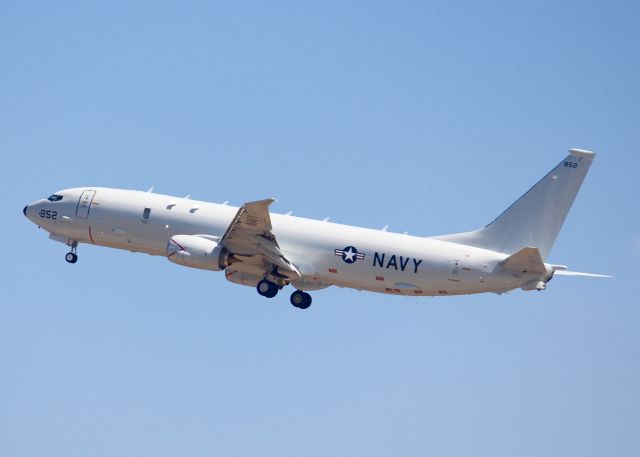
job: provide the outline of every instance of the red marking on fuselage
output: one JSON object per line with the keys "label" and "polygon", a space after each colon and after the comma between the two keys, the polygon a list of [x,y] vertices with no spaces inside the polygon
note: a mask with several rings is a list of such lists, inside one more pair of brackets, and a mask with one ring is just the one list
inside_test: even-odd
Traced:
{"label": "red marking on fuselage", "polygon": [[90,225],[89,228],[89,235],[90,241],[93,243],[91,244],[96,244],[92,237],[92,229]]}

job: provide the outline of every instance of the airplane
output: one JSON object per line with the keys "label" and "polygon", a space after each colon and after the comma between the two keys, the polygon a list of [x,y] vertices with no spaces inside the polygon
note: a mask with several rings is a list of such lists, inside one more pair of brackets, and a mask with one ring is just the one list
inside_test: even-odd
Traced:
{"label": "airplane", "polygon": [[254,287],[261,296],[272,298],[287,285],[295,287],[289,301],[297,308],[308,309],[312,301],[310,292],[333,286],[404,296],[443,296],[492,292],[500,294],[519,288],[526,291],[545,289],[548,282],[556,275],[603,277],[609,276],[568,271],[566,266],[544,263],[595,156],[594,152],[570,148],[569,155],[520,198],[484,228],[468,232],[428,237],[416,236],[358,227],[270,212],[269,207],[275,200],[271,198],[246,203],[239,208],[213,203],[142,191],[95,187],[83,187],[61,190],[48,197],[25,206],[23,212],[26,217],[49,233],[49,238],[71,247],[65,258],[68,263],[77,263],[77,245],[84,243],[162,256],[179,265],[213,271],[224,271],[226,279],[234,283]]}

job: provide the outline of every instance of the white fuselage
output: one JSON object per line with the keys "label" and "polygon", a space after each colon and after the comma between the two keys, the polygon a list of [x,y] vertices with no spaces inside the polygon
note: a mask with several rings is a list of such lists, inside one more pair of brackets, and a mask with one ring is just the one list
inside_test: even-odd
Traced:
{"label": "white fuselage", "polygon": [[[418,296],[469,294],[484,292],[503,292],[516,288],[534,279],[542,279],[540,274],[529,274],[504,269],[500,263],[506,258],[506,254],[449,242],[272,213],[271,223],[281,251],[300,271],[308,290],[334,285],[376,292]],[[239,209],[235,207],[146,192],[105,188],[88,187],[63,190],[57,193],[63,198],[59,201],[40,200],[25,208],[26,216],[51,234],[51,238],[71,245],[74,241],[166,257],[168,240],[175,235],[202,235],[221,238]],[[343,253],[349,247],[354,247],[359,255],[348,252],[347,262]],[[234,270],[244,271],[241,262],[233,265]],[[256,273],[253,267],[247,266],[247,273]]]}

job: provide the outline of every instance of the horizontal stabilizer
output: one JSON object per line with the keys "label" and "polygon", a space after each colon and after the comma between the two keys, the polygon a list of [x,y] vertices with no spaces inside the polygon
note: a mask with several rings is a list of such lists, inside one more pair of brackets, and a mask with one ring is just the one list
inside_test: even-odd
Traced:
{"label": "horizontal stabilizer", "polygon": [[525,273],[546,273],[546,268],[538,249],[533,247],[526,247],[508,257],[503,261],[501,263],[504,268],[510,270]]}
{"label": "horizontal stabilizer", "polygon": [[613,276],[607,275],[588,273],[579,272],[564,270],[556,270],[553,275],[564,276],[579,276],[588,277],[609,278],[613,278]]}

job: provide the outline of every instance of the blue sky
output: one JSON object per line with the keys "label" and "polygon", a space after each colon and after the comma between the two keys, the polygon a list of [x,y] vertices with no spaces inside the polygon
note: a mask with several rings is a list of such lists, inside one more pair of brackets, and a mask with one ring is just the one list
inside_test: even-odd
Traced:
{"label": "blue sky", "polygon": [[[0,149],[4,161],[1,200],[5,249],[0,307],[0,454],[9,456],[218,455],[328,456],[333,455],[537,456],[541,455],[636,456],[640,451],[640,304],[637,287],[640,240],[638,169],[640,10],[636,2],[230,2],[24,2],[0,2]],[[234,204],[274,196],[274,211],[363,226],[427,236],[471,229],[486,224],[561,160],[571,146],[599,152],[549,260],[578,270],[616,275],[612,280],[557,278],[541,293],[410,299],[334,288],[314,294],[314,305],[304,313],[289,306],[287,293],[269,302],[251,289],[226,282],[223,275],[178,267],[161,258],[81,245],[76,266],[64,263],[65,246],[53,242],[21,215],[22,206],[62,188],[91,185],[142,189]]]}

